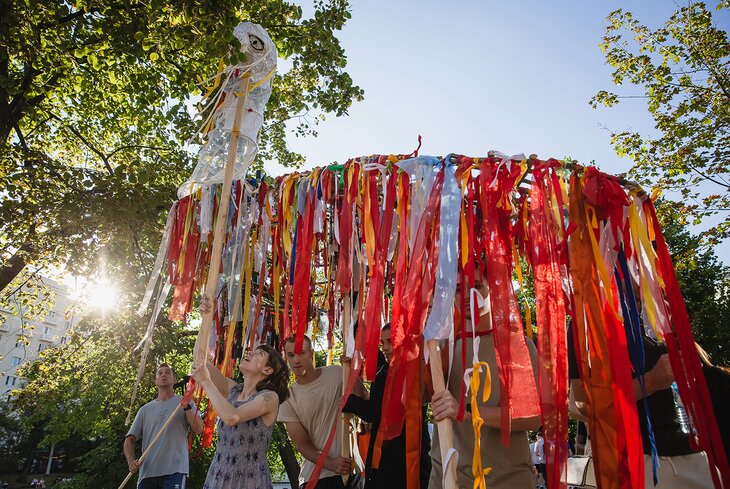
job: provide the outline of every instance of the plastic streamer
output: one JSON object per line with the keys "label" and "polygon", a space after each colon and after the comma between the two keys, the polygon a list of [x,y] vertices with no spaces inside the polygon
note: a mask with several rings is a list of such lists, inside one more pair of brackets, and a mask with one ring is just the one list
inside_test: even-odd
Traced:
{"label": "plastic streamer", "polygon": [[444,181],[441,199],[441,210],[439,236],[440,244],[433,304],[423,334],[425,340],[446,340],[453,329],[453,313],[457,276],[459,219],[461,203],[461,192],[457,184],[455,174],[455,167],[448,163],[444,169]]}

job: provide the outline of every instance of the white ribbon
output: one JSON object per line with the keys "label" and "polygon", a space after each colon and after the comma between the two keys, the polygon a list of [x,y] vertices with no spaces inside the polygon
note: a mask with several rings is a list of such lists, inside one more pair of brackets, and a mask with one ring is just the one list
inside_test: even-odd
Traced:
{"label": "white ribbon", "polygon": [[425,340],[442,340],[448,337],[450,332],[453,328],[453,312],[458,266],[458,240],[461,194],[455,175],[455,166],[447,163],[444,169],[444,179],[441,196],[441,211],[439,235],[439,250],[433,304],[423,333]]}
{"label": "white ribbon", "polygon": [[149,305],[152,294],[160,276],[161,270],[168,253],[170,239],[172,227],[174,223],[174,217],[179,203],[175,202],[168,213],[164,232],[160,244],[155,262],[144,295],[143,300],[136,313],[140,317],[144,316]]}

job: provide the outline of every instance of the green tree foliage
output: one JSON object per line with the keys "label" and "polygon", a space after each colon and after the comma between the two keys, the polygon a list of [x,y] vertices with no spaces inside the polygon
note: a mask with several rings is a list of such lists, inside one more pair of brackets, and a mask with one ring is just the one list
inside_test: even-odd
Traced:
{"label": "green tree foliage", "polygon": [[81,274],[95,268],[98,248],[113,239],[126,243],[124,251],[142,271],[158,241],[164,212],[175,198],[175,189],[191,174],[196,147],[184,144],[196,139],[196,125],[188,108],[193,97],[202,93],[199,81],[215,74],[220,57],[228,60],[233,27],[247,19],[266,27],[290,69],[277,74],[261,140],[261,159],[277,159],[284,164],[300,164],[302,157],[289,151],[284,140],[286,121],[299,118],[299,134],[314,134],[313,119],[305,117],[308,113],[344,115],[353,100],[360,100],[363,94],[344,70],[347,59],[335,35],[350,16],[347,0],[316,1],[312,18],[303,18],[302,8],[283,0],[224,1],[190,0],[171,1],[85,0],[62,2],[0,0],[0,231],[0,290],[4,289],[26,265],[65,264],[70,271]]}
{"label": "green tree foliage", "polygon": [[[89,317],[75,330],[67,344],[43,351],[39,360],[23,367],[20,373],[28,383],[26,387],[16,392],[11,404],[20,419],[24,439],[35,433],[35,443],[19,448],[14,455],[20,461],[39,447],[47,447],[54,443],[67,454],[67,470],[79,473],[72,487],[116,487],[126,475],[127,467],[121,449],[125,433],[129,426],[125,424],[133,382],[139,359],[134,349],[140,336],[143,324],[131,315],[118,315],[103,321],[97,317]],[[155,340],[133,412],[156,396],[156,391],[153,383],[155,366],[164,361],[170,363],[178,374],[178,381],[190,368],[190,352],[195,340],[195,334],[177,323],[165,322],[157,332]],[[191,482],[195,488],[201,486],[212,456],[213,449],[201,451],[196,437],[191,458]]]}
{"label": "green tree foliage", "polygon": [[[608,24],[600,47],[604,51],[607,63],[613,68],[613,82],[619,86],[637,87],[644,93],[640,97],[631,93],[620,95],[602,90],[591,99],[592,106],[604,105],[610,107],[627,98],[644,98],[655,122],[656,134],[643,134],[631,131],[612,133],[612,141],[618,154],[629,157],[633,162],[632,175],[643,182],[681,194],[682,205],[677,206],[679,218],[696,224],[706,217],[719,214],[722,220],[705,234],[709,244],[730,236],[730,90],[730,47],[726,31],[716,26],[712,14],[702,2],[691,2],[678,9],[661,28],[653,30],[639,22],[629,11],[617,10],[608,15]],[[728,5],[724,2],[717,7],[726,16]]]}

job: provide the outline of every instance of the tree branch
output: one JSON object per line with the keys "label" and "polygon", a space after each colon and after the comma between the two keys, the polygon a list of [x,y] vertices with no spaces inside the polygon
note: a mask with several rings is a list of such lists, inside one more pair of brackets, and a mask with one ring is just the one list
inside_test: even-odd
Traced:
{"label": "tree branch", "polygon": [[70,125],[66,123],[56,115],[52,114],[51,115],[52,118],[58,121],[62,124],[78,138],[94,153],[101,158],[105,166],[110,174],[113,174],[113,169],[110,164],[107,156],[93,145],[82,135],[74,128]]}
{"label": "tree branch", "polygon": [[106,157],[110,160],[112,156],[119,152],[123,150],[136,148],[141,149],[148,149],[160,151],[171,151],[174,149],[167,147],[148,146],[144,145],[126,145],[115,149],[110,153]]}

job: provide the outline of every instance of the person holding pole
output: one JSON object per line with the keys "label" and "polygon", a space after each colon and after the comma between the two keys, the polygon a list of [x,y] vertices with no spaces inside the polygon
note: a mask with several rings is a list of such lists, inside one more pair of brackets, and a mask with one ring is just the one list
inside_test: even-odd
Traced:
{"label": "person holding pole", "polygon": [[[368,447],[365,468],[366,479],[364,485],[365,489],[374,489],[382,487],[397,488],[406,488],[406,442],[405,427],[399,436],[391,440],[382,440],[379,467],[373,469],[373,459],[381,417],[383,399],[389,362],[393,351],[391,340],[390,323],[382,327],[380,345],[381,349],[376,376],[370,388],[369,400],[353,394],[349,397],[343,411],[357,415],[361,419],[372,424],[372,432]],[[420,489],[427,489],[431,467],[431,461],[428,453],[431,442],[426,422],[425,407],[422,419],[422,434],[420,472]]]}
{"label": "person holding pole", "polygon": [[[277,420],[285,423],[290,438],[303,457],[303,462],[299,477],[300,488],[305,487],[313,472],[321,452],[326,443],[331,428],[337,419],[339,403],[342,397],[342,366],[315,367],[313,361],[313,352],[311,340],[305,335],[301,353],[295,353],[295,337],[287,338],[285,345],[285,353],[288,364],[295,376],[295,381],[289,389],[290,397],[282,404]],[[352,460],[340,455],[342,438],[341,433],[343,423],[338,423],[337,432],[316,486],[317,489],[339,489],[345,487],[342,476],[350,475]],[[367,392],[359,379],[355,386],[355,390],[358,395],[367,396]]]}
{"label": "person holding pole", "polygon": [[218,425],[218,440],[215,454],[207,475],[203,488],[208,489],[234,488],[239,489],[266,489],[272,487],[271,475],[266,454],[269,446],[280,404],[288,398],[288,382],[289,372],[285,362],[279,353],[269,345],[261,344],[254,351],[244,354],[238,368],[243,375],[243,383],[239,384],[227,378],[213,364],[205,363],[194,369],[193,376],[205,391],[212,405],[220,418]]}
{"label": "person holding pole", "polygon": [[[475,323],[467,306],[466,315],[466,335],[457,335],[454,348],[455,352],[461,352],[461,342],[467,342],[467,359],[473,358],[474,337],[479,338],[478,359],[488,363],[492,382],[491,394],[485,403],[479,403],[479,412],[484,421],[481,431],[481,458],[482,468],[492,468],[485,478],[487,487],[491,489],[533,489],[536,483],[526,430],[538,430],[541,425],[541,416],[512,419],[509,448],[500,443],[501,427],[501,411],[499,382],[486,278],[479,277],[474,286],[485,300],[479,307],[480,316]],[[467,415],[463,421],[458,421],[457,417],[464,372],[469,366],[462,365],[461,355],[456,353],[450,373],[448,388],[433,395],[432,402],[432,411],[435,422],[447,419],[453,420],[453,446],[458,452],[457,473],[458,487],[474,487],[474,476],[472,472],[472,459],[474,448],[474,435],[470,411],[471,406],[467,404]],[[431,450],[432,466],[429,488],[442,488],[442,465],[438,431],[434,431]],[[536,347],[529,339],[527,344],[533,368],[536,372]],[[457,287],[454,304],[459,304],[461,290]],[[481,385],[486,383],[483,377]]]}
{"label": "person holding pole", "polygon": [[[139,471],[138,489],[184,489],[189,469],[189,462],[187,444],[187,435],[190,428],[196,433],[202,433],[204,426],[193,403],[191,403],[179,410],[182,397],[174,394],[175,375],[171,366],[163,362],[156,370],[155,382],[158,392],[157,398],[144,405],[137,413],[124,441],[124,453],[131,474]],[[135,445],[137,440],[141,440],[143,451],[147,453],[142,460],[135,457]],[[175,412],[174,417],[167,428],[163,430],[163,425]],[[151,448],[147,451],[159,432],[160,436]]]}

